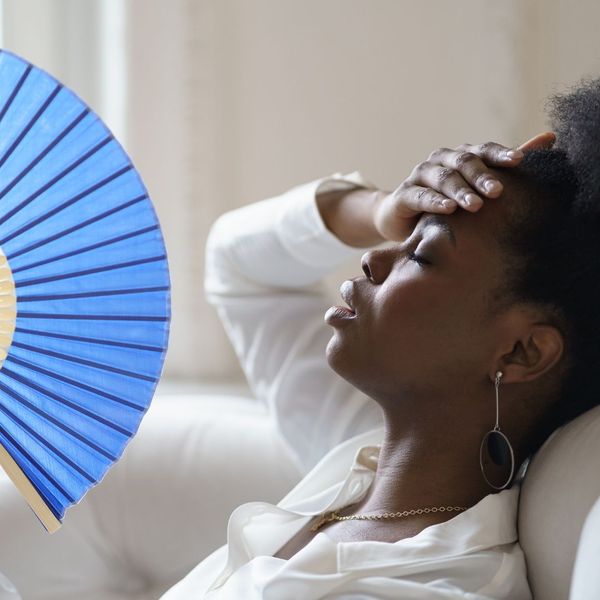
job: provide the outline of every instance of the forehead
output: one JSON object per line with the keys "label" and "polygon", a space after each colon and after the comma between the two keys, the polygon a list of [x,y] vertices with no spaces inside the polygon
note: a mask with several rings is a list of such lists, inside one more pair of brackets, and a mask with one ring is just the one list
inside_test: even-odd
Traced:
{"label": "forehead", "polygon": [[[458,250],[470,250],[486,248],[498,251],[498,241],[507,226],[513,221],[521,200],[521,195],[517,186],[512,178],[505,171],[489,170],[501,181],[504,187],[500,196],[492,199],[480,194],[484,204],[474,213],[459,206],[450,214],[436,214],[436,218],[448,225],[452,230],[456,239]],[[423,213],[418,223],[426,227],[428,213]]]}

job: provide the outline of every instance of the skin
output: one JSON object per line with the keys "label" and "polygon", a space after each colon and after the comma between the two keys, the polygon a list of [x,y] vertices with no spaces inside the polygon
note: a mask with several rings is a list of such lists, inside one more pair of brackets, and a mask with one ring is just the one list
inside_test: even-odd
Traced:
{"label": "skin", "polygon": [[[365,252],[360,262],[365,276],[352,278],[355,319],[328,320],[334,331],[325,351],[330,367],[379,404],[383,410],[385,431],[375,478],[365,498],[341,511],[340,515],[389,512],[436,506],[473,506],[489,493],[498,493],[484,481],[479,464],[479,447],[484,436],[495,424],[495,373],[501,371],[499,424],[515,451],[515,471],[527,455],[527,439],[540,416],[547,410],[561,375],[557,367],[564,352],[561,331],[544,322],[544,314],[532,306],[512,305],[497,315],[488,311],[490,295],[504,279],[505,259],[493,236],[507,221],[519,193],[505,176],[505,184],[481,188],[482,179],[503,177],[503,168],[518,164],[520,157],[509,160],[490,157],[491,146],[466,148],[481,157],[440,178],[439,171],[450,167],[466,147],[434,153],[394,192],[353,191],[333,202],[318,203],[326,225],[344,242],[394,240],[395,244]],[[456,511],[389,520],[331,522],[318,529],[337,541],[376,540],[391,542],[417,534],[426,527],[455,517]],[[276,556],[287,559],[317,534],[307,531],[314,521],[279,550]],[[507,479],[509,469],[488,463],[485,473],[500,485]],[[522,145],[523,149],[552,145],[553,134],[543,134]],[[454,231],[455,247],[440,226],[426,220],[433,212]],[[461,203],[468,192],[479,197],[470,207]],[[409,250],[432,263],[422,265],[409,258]],[[455,206],[445,209],[435,201],[451,198]],[[487,164],[503,165],[493,170]]]}

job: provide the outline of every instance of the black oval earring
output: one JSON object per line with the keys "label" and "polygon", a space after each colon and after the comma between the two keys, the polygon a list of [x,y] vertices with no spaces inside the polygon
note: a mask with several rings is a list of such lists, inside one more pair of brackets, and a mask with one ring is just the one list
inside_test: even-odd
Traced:
{"label": "black oval earring", "polygon": [[[515,464],[513,449],[507,437],[499,428],[499,409],[498,390],[500,379],[504,373],[497,371],[495,381],[496,403],[496,422],[494,428],[486,433],[482,440],[480,448],[480,465],[484,479],[492,488],[500,490],[506,488],[510,483],[513,477]],[[510,474],[507,481],[501,486],[497,486],[490,482],[485,473],[483,462],[483,453],[485,447],[489,455],[492,460],[496,465],[501,466],[506,465],[510,458],[511,467]]]}

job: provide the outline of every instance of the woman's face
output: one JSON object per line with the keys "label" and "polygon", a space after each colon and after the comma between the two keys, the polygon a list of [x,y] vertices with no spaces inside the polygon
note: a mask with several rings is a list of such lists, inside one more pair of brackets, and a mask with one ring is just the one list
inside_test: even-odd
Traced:
{"label": "woman's face", "polygon": [[[422,213],[409,239],[385,248],[370,250],[362,256],[362,266],[365,276],[352,278],[352,301],[356,314],[356,318],[326,320],[335,330],[326,350],[327,359],[332,368],[356,387],[383,405],[407,394],[411,397],[439,397],[439,392],[455,390],[467,391],[470,385],[489,384],[489,367],[498,349],[497,343],[502,321],[488,314],[488,306],[493,292],[503,281],[505,260],[494,234],[509,218],[510,199],[503,193],[499,198],[487,200],[477,212],[471,213],[459,208],[449,215]],[[421,265],[408,255],[411,251],[429,262]]]}

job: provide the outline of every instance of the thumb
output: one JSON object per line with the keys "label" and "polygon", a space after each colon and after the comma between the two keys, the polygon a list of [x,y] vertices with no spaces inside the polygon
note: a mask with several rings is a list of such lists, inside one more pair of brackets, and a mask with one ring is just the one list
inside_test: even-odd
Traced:
{"label": "thumb", "polygon": [[537,135],[532,138],[519,146],[517,150],[526,151],[536,149],[551,148],[556,140],[556,135],[551,131],[549,132],[545,132]]}

